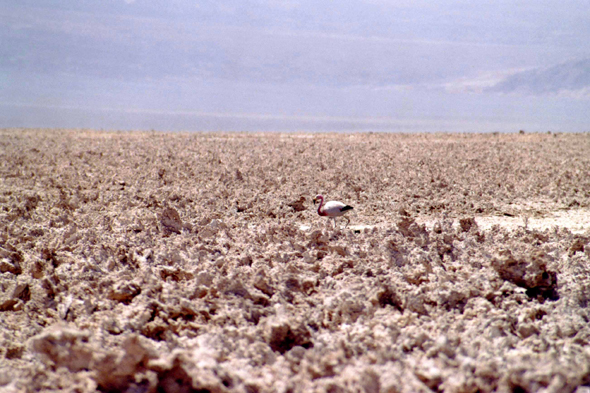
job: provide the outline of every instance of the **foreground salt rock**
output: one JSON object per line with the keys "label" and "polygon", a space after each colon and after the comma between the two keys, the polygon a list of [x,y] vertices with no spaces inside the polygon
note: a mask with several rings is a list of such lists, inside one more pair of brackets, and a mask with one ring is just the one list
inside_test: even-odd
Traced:
{"label": "foreground salt rock", "polygon": [[[443,392],[584,391],[590,383],[590,237],[582,213],[590,208],[590,141],[586,135],[315,135],[304,138],[286,135],[221,134],[102,133],[90,131],[2,130],[0,207],[0,391],[139,392],[347,392]],[[310,199],[321,189],[354,206],[349,228],[328,228],[314,210]],[[324,161],[333,163],[318,175]],[[299,200],[301,209],[288,205]]]}
{"label": "foreground salt rock", "polygon": [[491,262],[492,268],[497,271],[501,278],[513,283],[520,287],[526,288],[528,296],[538,296],[542,299],[548,299],[555,300],[559,299],[559,295],[557,291],[558,285],[556,272],[547,269],[547,265],[551,262],[551,257],[546,254],[541,252],[537,252],[524,258],[515,258],[510,250],[503,250],[498,257],[493,258]]}

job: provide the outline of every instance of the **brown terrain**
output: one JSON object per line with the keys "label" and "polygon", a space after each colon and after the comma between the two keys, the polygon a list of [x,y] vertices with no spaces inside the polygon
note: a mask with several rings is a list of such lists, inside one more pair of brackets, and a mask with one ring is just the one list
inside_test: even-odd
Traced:
{"label": "brown terrain", "polygon": [[[345,392],[590,392],[590,134],[287,134],[104,132],[85,130],[0,129],[0,391],[5,392]],[[318,193],[353,206],[350,227],[318,216],[311,199]]]}

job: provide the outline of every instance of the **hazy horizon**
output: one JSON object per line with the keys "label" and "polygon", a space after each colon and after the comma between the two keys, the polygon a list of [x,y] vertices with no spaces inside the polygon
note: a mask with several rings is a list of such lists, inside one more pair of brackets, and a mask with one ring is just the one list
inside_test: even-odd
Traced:
{"label": "hazy horizon", "polygon": [[590,18],[583,0],[561,2],[533,1],[487,3],[365,0],[330,3],[291,0],[210,1],[105,0],[100,2],[67,0],[56,4],[47,0],[27,0],[6,4],[0,11],[0,127],[48,127],[190,131],[383,131],[418,132],[444,131],[503,132],[590,131]]}

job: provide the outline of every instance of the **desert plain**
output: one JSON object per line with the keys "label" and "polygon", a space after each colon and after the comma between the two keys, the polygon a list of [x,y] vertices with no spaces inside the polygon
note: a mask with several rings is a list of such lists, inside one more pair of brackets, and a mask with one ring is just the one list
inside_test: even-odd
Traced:
{"label": "desert plain", "polygon": [[[5,392],[349,392],[590,392],[590,133],[438,134],[347,133],[337,134],[111,132],[87,130],[1,129],[0,140],[0,391]],[[312,200],[317,193],[353,206],[348,227],[340,218],[335,225],[318,215]]]}

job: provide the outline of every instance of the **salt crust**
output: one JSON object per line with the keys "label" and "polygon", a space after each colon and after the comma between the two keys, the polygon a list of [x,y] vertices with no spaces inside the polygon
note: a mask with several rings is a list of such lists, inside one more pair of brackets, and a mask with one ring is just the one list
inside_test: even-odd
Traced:
{"label": "salt crust", "polygon": [[[590,207],[590,139],[589,134],[453,135],[318,134],[314,135],[218,134],[183,134],[1,129],[0,238],[0,390],[7,392],[40,391],[217,392],[445,392],[583,391],[590,382],[590,234],[584,214]],[[321,192],[355,207],[350,228],[334,230],[302,202]]]}

